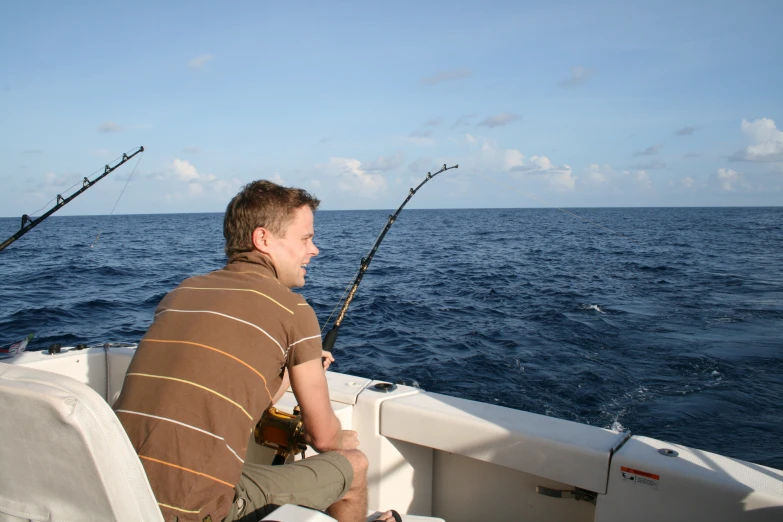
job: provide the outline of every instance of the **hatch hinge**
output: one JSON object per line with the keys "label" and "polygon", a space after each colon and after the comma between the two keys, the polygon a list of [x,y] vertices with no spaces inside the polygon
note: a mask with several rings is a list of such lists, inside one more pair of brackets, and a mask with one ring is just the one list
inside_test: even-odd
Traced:
{"label": "hatch hinge", "polygon": [[536,493],[556,498],[570,498],[579,501],[586,501],[596,505],[597,497],[597,493],[580,488],[576,488],[572,490],[558,490],[549,488],[542,486],[536,486]]}

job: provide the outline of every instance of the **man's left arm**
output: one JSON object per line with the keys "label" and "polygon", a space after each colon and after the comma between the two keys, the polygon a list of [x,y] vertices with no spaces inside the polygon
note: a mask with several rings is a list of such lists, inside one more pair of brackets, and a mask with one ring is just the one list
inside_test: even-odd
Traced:
{"label": "man's left arm", "polygon": [[342,432],[341,425],[331,406],[327,381],[321,366],[320,360],[316,359],[291,367],[291,381],[294,393],[301,409],[302,418],[307,434],[308,442],[319,452],[342,449]]}
{"label": "man's left arm", "polygon": [[[280,400],[284,394],[290,387],[290,382],[288,368],[284,368],[284,372],[281,385],[279,389],[274,396],[272,400],[272,405],[276,404]],[[323,368],[325,372],[333,361],[334,363],[334,358],[331,352],[322,351]]]}

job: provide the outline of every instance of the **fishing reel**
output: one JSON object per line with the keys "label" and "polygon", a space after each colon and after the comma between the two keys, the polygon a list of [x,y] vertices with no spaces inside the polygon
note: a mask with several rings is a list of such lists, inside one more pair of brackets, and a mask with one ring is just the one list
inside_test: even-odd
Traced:
{"label": "fishing reel", "polygon": [[283,465],[289,456],[301,453],[303,457],[307,447],[304,441],[304,427],[301,417],[301,409],[297,404],[291,415],[274,407],[268,408],[264,413],[254,429],[254,437],[257,444],[277,450],[271,465]]}

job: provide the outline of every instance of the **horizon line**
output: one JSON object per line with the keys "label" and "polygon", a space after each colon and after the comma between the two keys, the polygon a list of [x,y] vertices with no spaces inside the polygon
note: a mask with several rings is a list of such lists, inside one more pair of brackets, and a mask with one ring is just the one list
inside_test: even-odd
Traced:
{"label": "horizon line", "polygon": [[[783,205],[684,205],[670,206],[583,206],[519,207],[474,207],[406,208],[405,211],[437,211],[441,210],[448,211],[473,210],[548,210],[571,209],[677,209],[725,209],[762,208],[783,208]],[[68,217],[96,217],[123,216],[181,215],[216,214],[224,214],[224,211],[195,211],[193,212],[145,212],[118,214],[75,214],[53,215],[49,218]],[[395,212],[395,208],[382,209],[320,209],[316,212]],[[0,216],[0,219],[21,219],[21,216]],[[38,216],[30,215],[31,220]]]}

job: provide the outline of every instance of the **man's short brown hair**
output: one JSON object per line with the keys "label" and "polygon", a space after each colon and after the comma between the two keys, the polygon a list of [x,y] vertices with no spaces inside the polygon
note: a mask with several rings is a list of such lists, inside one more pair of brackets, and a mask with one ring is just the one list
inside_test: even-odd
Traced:
{"label": "man's short brown hair", "polygon": [[225,252],[228,257],[238,253],[252,251],[254,247],[252,239],[253,230],[261,226],[277,236],[283,236],[296,210],[306,205],[314,212],[321,202],[303,189],[283,187],[266,180],[258,180],[244,186],[228,205],[225,213],[223,230],[225,241]]}

